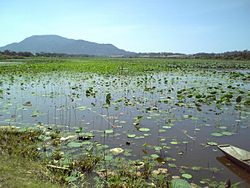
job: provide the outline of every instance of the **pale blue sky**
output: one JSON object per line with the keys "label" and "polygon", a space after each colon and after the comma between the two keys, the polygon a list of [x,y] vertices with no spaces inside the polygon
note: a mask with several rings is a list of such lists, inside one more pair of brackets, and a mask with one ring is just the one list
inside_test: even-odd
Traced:
{"label": "pale blue sky", "polygon": [[40,0],[0,0],[0,46],[14,42],[18,42],[32,35],[51,34],[55,34],[74,39],[82,39],[100,43],[111,43],[122,49],[138,52],[160,52],[164,51],[173,52],[193,53],[202,51],[209,52],[221,52],[225,51],[250,49],[250,0]]}

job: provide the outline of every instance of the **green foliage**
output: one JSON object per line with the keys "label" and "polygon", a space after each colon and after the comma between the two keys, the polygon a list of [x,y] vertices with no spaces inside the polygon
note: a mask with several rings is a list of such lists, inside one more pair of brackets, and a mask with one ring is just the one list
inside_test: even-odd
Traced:
{"label": "green foliage", "polygon": [[[200,60],[192,59],[168,59],[134,58],[130,59],[124,58],[120,59],[116,58],[80,58],[76,59],[70,58],[40,58],[36,57],[38,58],[33,58],[20,60],[20,62],[25,62],[25,64],[17,64],[13,66],[9,66],[1,65],[5,67],[0,69],[0,74],[9,74],[7,73],[16,74],[21,74],[26,73],[33,74],[45,72],[71,71],[76,72],[88,72],[102,74],[122,74],[126,75],[131,74],[136,74],[149,72],[156,71],[167,71],[190,70],[203,68],[207,68],[209,69],[213,68],[238,69],[245,69],[250,67],[250,61],[238,61],[220,60],[216,60],[198,59]],[[86,94],[95,94],[89,90]],[[120,67],[123,67],[122,72]]]}

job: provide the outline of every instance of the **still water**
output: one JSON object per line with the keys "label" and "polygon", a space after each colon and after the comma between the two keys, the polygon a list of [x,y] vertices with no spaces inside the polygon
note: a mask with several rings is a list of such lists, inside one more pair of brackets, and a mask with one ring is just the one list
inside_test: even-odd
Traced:
{"label": "still water", "polygon": [[[180,171],[184,171],[193,175],[192,181],[197,183],[201,180],[207,178],[222,181],[229,179],[233,182],[243,182],[242,186],[250,186],[250,175],[224,158],[222,154],[215,145],[228,143],[250,151],[250,107],[246,103],[250,94],[250,82],[242,77],[234,77],[234,71],[204,71],[198,71],[149,73],[144,75],[132,76],[112,75],[102,75],[82,73],[59,72],[51,73],[41,73],[34,75],[0,75],[0,125],[12,125],[23,127],[41,125],[56,126],[65,131],[73,131],[81,126],[85,132],[92,131],[95,136],[92,140],[104,143],[103,131],[112,129],[114,133],[105,138],[105,143],[111,147],[120,147],[126,149],[128,159],[139,159],[146,155],[156,154],[161,158],[167,161],[166,166],[173,175],[180,175]],[[247,75],[250,71],[244,71],[242,75]]]}

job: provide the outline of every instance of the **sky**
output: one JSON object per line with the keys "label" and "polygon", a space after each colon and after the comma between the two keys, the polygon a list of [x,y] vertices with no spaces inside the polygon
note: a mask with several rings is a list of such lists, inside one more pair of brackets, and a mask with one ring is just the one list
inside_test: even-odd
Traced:
{"label": "sky", "polygon": [[34,0],[0,0],[0,47],[13,42],[18,42],[29,36],[34,35],[54,34],[73,39],[81,39],[101,43],[110,43],[122,49],[137,52],[173,52],[186,53],[209,52],[221,52],[237,50],[250,50],[250,0],[44,0],[40,1]]}

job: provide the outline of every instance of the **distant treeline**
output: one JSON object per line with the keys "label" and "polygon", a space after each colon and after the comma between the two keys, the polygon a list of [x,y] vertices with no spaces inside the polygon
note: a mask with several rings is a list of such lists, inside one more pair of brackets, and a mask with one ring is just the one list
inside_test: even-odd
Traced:
{"label": "distant treeline", "polygon": [[[224,59],[245,60],[250,60],[250,51],[246,50],[242,51],[235,51],[220,53],[198,53],[189,55],[180,53],[170,53],[166,52],[158,53],[138,53],[132,57],[156,58],[192,58],[213,59]],[[21,52],[17,52],[6,50],[7,51],[0,52],[0,59],[18,58],[35,57],[94,57],[96,56],[88,55],[74,55],[59,53],[41,53]],[[127,57],[125,56],[113,56],[116,57]]]}
{"label": "distant treeline", "polygon": [[138,53],[138,56],[141,57],[153,57],[172,58],[193,58],[200,59],[198,58],[208,59],[225,59],[244,60],[250,60],[250,51],[246,50],[242,51],[235,51],[220,53],[199,53],[187,55],[188,54],[176,53],[165,53],[167,52],[159,53]]}
{"label": "distant treeline", "polygon": [[185,57],[188,55],[180,53],[163,52],[159,53],[153,52],[151,53],[137,53],[137,57],[164,57],[162,58],[167,57]]}
{"label": "distant treeline", "polygon": [[45,53],[41,52],[43,53],[37,53],[33,56],[44,57],[95,57],[92,55],[84,55],[86,54],[81,55],[71,54],[57,53]]}
{"label": "distant treeline", "polygon": [[30,52],[16,52],[7,50],[2,52],[0,50],[0,55],[1,59],[5,59],[6,57],[6,59],[11,58],[18,58],[31,57],[35,55]]}
{"label": "distant treeline", "polygon": [[192,55],[192,57],[197,58],[206,58],[211,59],[209,58],[218,59],[227,59],[244,60],[250,60],[250,51],[246,50],[242,51],[235,51],[220,53],[199,53]]}
{"label": "distant treeline", "polygon": [[2,52],[0,50],[0,55],[1,59],[17,58],[34,57],[93,57],[95,56],[87,55],[74,55],[59,53],[42,53],[44,52],[39,53],[23,52],[17,52],[6,50]]}

